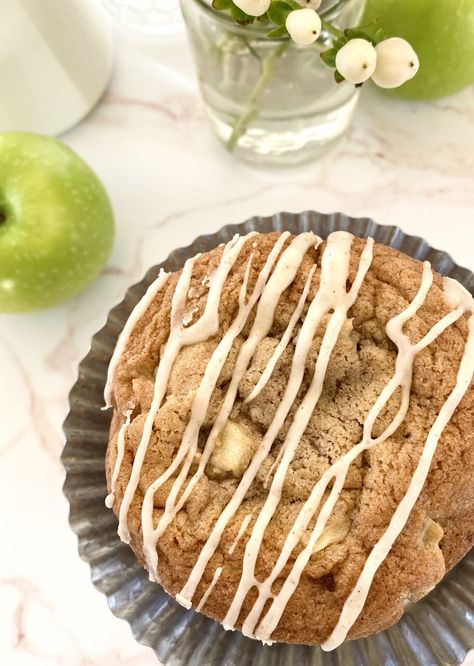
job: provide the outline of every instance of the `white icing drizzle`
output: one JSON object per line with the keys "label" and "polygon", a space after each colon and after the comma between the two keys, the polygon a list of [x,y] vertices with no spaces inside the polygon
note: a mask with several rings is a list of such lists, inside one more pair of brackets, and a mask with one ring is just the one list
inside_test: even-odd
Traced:
{"label": "white icing drizzle", "polygon": [[223,567],[218,567],[215,572],[212,580],[210,584],[203,595],[199,603],[196,608],[197,613],[202,609],[213,590],[218,581],[223,570]]}
{"label": "white icing drizzle", "polygon": [[[241,611],[243,602],[251,587],[256,586],[259,591],[259,602],[253,607],[260,610],[248,614],[243,626],[243,633],[251,635],[255,622],[258,618],[265,602],[271,595],[271,585],[262,586],[255,576],[255,568],[265,530],[274,514],[280,501],[286,474],[304,432],[321,395],[329,361],[343,325],[347,320],[347,313],[356,300],[363,281],[372,261],[373,240],[369,239],[362,254],[357,275],[349,292],[347,292],[346,285],[349,275],[349,266],[353,236],[344,232],[337,232],[328,238],[328,245],[321,262],[321,273],[320,288],[310,307],[300,333],[295,351],[295,362],[290,375],[288,386],[292,383],[291,373],[302,377],[314,335],[321,323],[323,318],[329,311],[333,311],[325,331],[311,384],[296,413],[282,447],[284,452],[272,483],[266,500],[254,525],[252,533],[246,545],[241,579],[232,603],[223,622],[224,626],[234,626]],[[288,394],[291,400],[290,407],[294,400],[293,392],[287,391],[280,404],[284,404]],[[271,423],[269,432],[273,429]]]}
{"label": "white icing drizzle", "polygon": [[[158,563],[158,557],[156,547],[158,539],[177,512],[175,500],[187,476],[190,467],[197,451],[199,432],[205,417],[211,397],[233,342],[245,323],[246,317],[241,315],[249,313],[249,308],[245,307],[245,297],[247,293],[248,280],[253,256],[249,258],[239,296],[240,312],[214,352],[206,368],[204,375],[192,404],[191,415],[182,438],[180,447],[171,464],[147,489],[142,506],[142,521],[144,550],[147,566],[150,572],[151,581],[156,579],[155,573]],[[185,462],[174,482],[166,501],[164,514],[160,517],[157,527],[153,528],[153,507],[154,497],[158,489],[173,475],[185,458]]]}
{"label": "white icing drizzle", "polygon": [[444,295],[453,308],[457,308],[462,307],[467,312],[471,312],[473,309],[473,297],[465,287],[455,280],[446,276],[443,280]]}
{"label": "white icing drizzle", "polygon": [[[212,446],[227,421],[234,404],[239,384],[258,345],[270,331],[276,307],[282,294],[294,279],[305,254],[310,247],[322,241],[311,233],[303,233],[295,238],[282,255],[263,292],[258,305],[254,322],[248,337],[242,346],[236,361],[233,375],[222,406],[206,443],[206,449],[210,441]],[[232,498],[218,519],[194,566],[188,581],[177,597],[182,605],[190,607],[196,588],[211,557],[219,543],[223,532],[240,505],[245,495],[270,449],[269,438],[264,438],[242,478]]]}
{"label": "white icing drizzle", "polygon": [[144,295],[135,306],[130,315],[122,331],[119,336],[116,346],[109,364],[107,378],[104,390],[105,409],[111,408],[112,394],[112,387],[119,361],[123,353],[132,332],[138,322],[152,303],[158,293],[164,286],[170,275],[161,269],[157,278],[148,288]]}
{"label": "white icing drizzle", "polygon": [[112,508],[114,503],[116,485],[121,466],[123,459],[125,447],[125,434],[130,422],[133,410],[127,410],[124,415],[126,417],[124,422],[121,426],[117,438],[117,453],[111,481],[111,491],[105,499],[105,504],[108,508]]}
{"label": "white icing drizzle", "polygon": [[127,544],[130,540],[127,517],[130,506],[138,486],[142,466],[147,451],[155,417],[165,395],[171,370],[178,353],[182,347],[200,342],[212,337],[218,332],[219,322],[218,310],[220,302],[220,297],[224,283],[242,248],[248,237],[255,234],[250,234],[246,237],[240,238],[236,235],[225,247],[218,268],[213,275],[204,312],[197,322],[187,328],[183,326],[183,314],[190,284],[195,257],[187,260],[184,266],[173,295],[169,336],[156,373],[152,403],[146,418],[142,434],[133,464],[131,473],[120,508],[118,535]]}
{"label": "white icing drizzle", "polygon": [[403,529],[426,481],[439,440],[443,432],[464,396],[471,383],[474,371],[474,314],[469,319],[469,333],[465,351],[459,369],[456,385],[441,410],[430,431],[421,456],[406,493],[394,513],[387,529],[381,538],[375,545],[366,561],[355,587],[345,602],[340,618],[331,635],[321,647],[325,650],[333,650],[344,641],[348,632],[360,614],[367,598],[374,577],[378,569],[390,551],[395,541]]}
{"label": "white icing drizzle", "polygon": [[154,386],[154,393],[151,406],[146,418],[141,438],[132,467],[131,473],[120,508],[118,534],[124,542],[129,543],[130,537],[127,518],[129,509],[138,485],[142,466],[147,450],[155,416],[165,395],[170,372],[175,359],[182,344],[181,340],[182,334],[182,317],[192,273],[194,259],[187,259],[179,279],[173,297],[169,337],[164,352],[157,369]]}
{"label": "white icing drizzle", "polygon": [[249,514],[244,517],[238,532],[231,546],[228,551],[228,555],[232,555],[234,551],[244,534],[254,514]]}
{"label": "white icing drizzle", "polygon": [[[282,291],[292,282],[305,253],[318,239],[312,234],[304,234],[296,238],[281,255],[271,277],[267,282],[271,270],[289,234],[283,234],[274,246],[258,279],[253,292],[246,307],[242,290],[240,296],[239,313],[211,358],[200,386],[193,402],[191,421],[186,430],[174,462],[181,459],[188,450],[188,457],[167,498],[165,509],[155,529],[152,528],[153,495],[166,479],[167,472],[154,482],[145,495],[142,511],[142,520],[144,539],[144,547],[151,579],[157,574],[157,540],[186,501],[201,476],[213,450],[218,435],[226,423],[233,407],[238,386],[258,344],[267,334],[273,320],[273,314]],[[206,442],[197,471],[188,484],[178,503],[174,502],[185,480],[196,450],[200,425],[204,420],[212,392],[233,341],[245,324],[249,314],[259,299],[254,326],[238,355],[232,379],[220,411]],[[191,432],[194,445],[189,450],[188,437]],[[263,312],[264,327],[260,323],[259,312]],[[223,356],[221,346],[226,350]],[[204,395],[202,401],[197,399]]]}
{"label": "white icing drizzle", "polygon": [[[215,523],[177,600],[189,609],[197,588],[227,526],[238,510],[287,417],[299,393],[313,339],[325,316],[330,315],[316,361],[312,381],[296,412],[271,472],[275,472],[266,500],[258,515],[246,545],[241,579],[223,623],[226,629],[234,628],[249,590],[255,586],[259,595],[243,623],[242,632],[268,643],[330,518],[342,490],[351,464],[362,453],[386,441],[402,424],[409,409],[414,359],[417,354],[427,347],[466,312],[470,312],[468,337],[454,388],[437,417],[430,431],[413,477],[385,532],[373,548],[360,574],[355,587],[345,602],[337,625],[322,647],[329,651],[341,644],[361,613],[376,573],[405,525],[425,483],[440,437],[470,385],[474,372],[474,302],[470,294],[456,281],[444,278],[445,297],[455,309],[438,321],[418,343],[413,344],[402,329],[423,305],[434,280],[430,264],[425,262],[418,292],[408,307],[387,323],[386,332],[398,349],[394,373],[371,408],[364,423],[362,440],[328,468],[314,486],[290,530],[274,567],[265,581],[256,580],[255,569],[265,531],[279,504],[287,471],[322,392],[331,355],[372,262],[373,240],[369,239],[362,253],[354,282],[347,292],[353,235],[337,231],[329,237],[322,258],[319,290],[311,301],[297,338],[288,382],[272,421],[230,500]],[[273,247],[250,295],[247,291],[252,259],[250,254],[240,291],[238,314],[214,350],[193,400],[190,417],[173,463],[147,488],[142,507],[142,520],[145,558],[153,579],[158,569],[157,546],[158,539],[185,503],[203,474],[220,432],[226,424],[234,405],[239,385],[259,344],[271,329],[277,305],[284,291],[293,281],[308,249],[321,243],[320,239],[309,233],[299,235],[283,250],[288,233],[281,235]],[[129,541],[127,513],[137,487],[155,416],[165,395],[171,368],[181,347],[214,337],[219,329],[218,311],[223,285],[246,239],[235,237],[225,248],[218,268],[213,274],[204,313],[196,323],[185,329],[183,318],[193,267],[192,259],[185,264],[173,297],[169,337],[157,370],[152,405],[148,414],[120,510],[119,535]],[[250,331],[237,356],[233,374],[222,405],[203,449],[197,470],[188,481],[187,476],[197,451],[199,433],[207,412],[212,394],[235,339],[241,333],[255,305],[255,318]],[[302,294],[286,328],[261,378],[244,402],[252,401],[267,384],[302,317],[316,266],[308,274]],[[118,360],[134,325],[169,276],[160,276],[144,297],[148,302],[136,306],[122,334],[111,362],[106,390],[107,404]],[[399,388],[401,392],[400,407],[392,421],[378,438],[371,436],[379,416]],[[132,416],[129,411],[118,435],[117,453],[107,505],[112,507],[115,487],[123,456],[126,429]],[[153,526],[153,504],[155,492],[179,469],[158,524]],[[298,555],[277,594],[272,593],[272,586],[284,569],[315,515],[317,519],[305,546]],[[227,554],[232,555],[251,522],[253,513],[245,516]],[[214,589],[224,569],[219,566],[197,607],[201,611]],[[268,600],[268,611],[260,617]]]}
{"label": "white icing drizzle", "polygon": [[304,289],[295,310],[283,335],[266,366],[259,380],[251,392],[244,401],[245,404],[255,399],[267,384],[271,376],[280,357],[287,347],[294,329],[302,314],[316,266],[313,266],[309,272]]}
{"label": "white icing drizzle", "polygon": [[[422,282],[419,292],[407,309],[392,319],[387,325],[387,334],[397,346],[399,350],[396,363],[395,374],[386,386],[372,408],[364,424],[364,433],[363,440],[335,463],[322,475],[299,514],[292,529],[289,534],[277,563],[267,582],[267,586],[272,584],[288,559],[292,551],[303,535],[311,519],[319,507],[324,494],[332,480],[333,485],[329,496],[321,509],[307,545],[298,556],[290,573],[257,630],[256,635],[263,640],[268,640],[278,623],[289,599],[298,585],[301,575],[312,553],[315,544],[323,532],[341,491],[351,463],[364,451],[386,441],[401,425],[408,411],[412,377],[412,368],[415,355],[430,344],[462,315],[463,311],[459,309],[449,314],[436,324],[417,345],[412,345],[409,339],[403,332],[403,326],[418,310],[424,302],[433,280],[430,266],[427,261],[424,266]],[[392,422],[378,438],[372,439],[373,427],[378,417],[389,400],[399,387],[403,388],[400,408]]]}

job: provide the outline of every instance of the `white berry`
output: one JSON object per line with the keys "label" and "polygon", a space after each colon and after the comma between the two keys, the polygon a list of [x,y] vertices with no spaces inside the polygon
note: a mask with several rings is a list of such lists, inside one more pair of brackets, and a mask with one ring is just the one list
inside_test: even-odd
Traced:
{"label": "white berry", "polygon": [[233,0],[235,5],[239,8],[244,12],[250,16],[258,17],[266,13],[271,3],[271,0]]}
{"label": "white berry", "polygon": [[286,27],[291,38],[297,43],[303,45],[308,45],[316,41],[321,32],[321,21],[318,15],[313,9],[308,7],[291,11],[288,15],[286,21]]}
{"label": "white berry", "polygon": [[372,78],[377,85],[383,88],[395,88],[400,86],[415,76],[419,68],[419,60],[417,55],[410,44],[405,40],[401,38],[393,37],[380,42],[376,47],[377,57],[377,65]]}
{"label": "white berry", "polygon": [[319,8],[322,2],[322,0],[297,0],[299,4],[303,7],[312,9],[315,11]]}
{"label": "white berry", "polygon": [[346,80],[355,85],[363,83],[371,77],[375,70],[377,61],[377,54],[373,45],[367,40],[360,38],[356,38],[349,41],[337,52],[336,59],[336,67],[338,71]]}

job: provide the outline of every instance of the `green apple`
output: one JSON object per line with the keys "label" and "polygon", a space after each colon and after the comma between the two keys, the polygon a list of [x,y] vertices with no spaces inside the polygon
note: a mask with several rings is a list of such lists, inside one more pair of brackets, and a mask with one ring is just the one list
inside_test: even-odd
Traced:
{"label": "green apple", "polygon": [[114,222],[112,209],[104,188],[90,167],[66,145],[52,138],[24,132],[0,132],[0,312],[17,312],[41,309],[65,300],[85,288],[98,274],[109,256],[114,236]]}
{"label": "green apple", "polygon": [[368,0],[367,7],[362,23],[367,23],[375,18],[379,18],[388,38],[396,35],[409,41],[417,53],[420,60],[420,69],[414,78],[399,88],[387,91],[390,95],[403,98],[425,100],[440,98],[458,91],[474,82],[474,0]]}

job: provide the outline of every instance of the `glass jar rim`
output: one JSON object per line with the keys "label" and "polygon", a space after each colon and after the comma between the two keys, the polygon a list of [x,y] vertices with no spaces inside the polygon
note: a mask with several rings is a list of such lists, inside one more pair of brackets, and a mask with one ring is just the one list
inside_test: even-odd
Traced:
{"label": "glass jar rim", "polygon": [[[216,10],[212,7],[211,0],[189,0],[200,6],[199,7],[205,12],[212,16],[216,20],[222,21],[229,24],[229,28],[237,32],[251,35],[266,36],[269,29],[268,25],[264,25],[257,21],[249,25],[240,25],[227,13]],[[353,0],[327,0],[327,6],[323,0],[321,11],[318,12],[322,18],[329,21],[335,18],[340,10]],[[283,41],[288,39],[288,37],[284,37],[278,40],[270,40],[273,41]],[[181,0],[182,5],[186,0]]]}

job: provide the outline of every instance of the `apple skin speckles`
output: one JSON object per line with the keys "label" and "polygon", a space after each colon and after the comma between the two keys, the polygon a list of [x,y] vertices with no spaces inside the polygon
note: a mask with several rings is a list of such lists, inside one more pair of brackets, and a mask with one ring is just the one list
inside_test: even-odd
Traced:
{"label": "apple skin speckles", "polygon": [[55,139],[24,132],[4,132],[0,137],[0,312],[19,312],[43,309],[65,300],[86,288],[97,276],[108,259],[114,239],[114,220],[112,208],[105,189],[91,168],[68,147]]}

